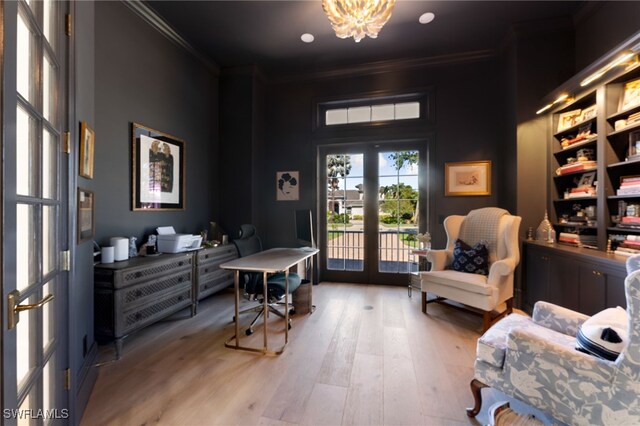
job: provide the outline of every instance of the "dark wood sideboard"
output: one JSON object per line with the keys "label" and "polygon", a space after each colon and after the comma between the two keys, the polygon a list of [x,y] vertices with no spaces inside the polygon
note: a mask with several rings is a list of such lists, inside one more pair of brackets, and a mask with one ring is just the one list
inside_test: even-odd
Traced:
{"label": "dark wood sideboard", "polygon": [[550,302],[588,315],[592,315],[606,308],[618,306],[626,308],[624,281],[626,277],[625,257],[595,250],[525,240],[522,251],[523,271],[522,276],[523,280],[522,287],[524,295],[523,309],[531,314],[535,303],[541,300]]}
{"label": "dark wood sideboard", "polygon": [[120,358],[124,339],[128,335],[186,308],[191,307],[191,316],[196,314],[198,301],[233,284],[233,273],[218,268],[220,264],[238,256],[234,245],[232,244],[185,253],[173,254],[161,254],[157,256],[137,257],[125,261],[108,264],[99,264],[94,267],[95,336],[98,343],[115,342],[116,358]]}

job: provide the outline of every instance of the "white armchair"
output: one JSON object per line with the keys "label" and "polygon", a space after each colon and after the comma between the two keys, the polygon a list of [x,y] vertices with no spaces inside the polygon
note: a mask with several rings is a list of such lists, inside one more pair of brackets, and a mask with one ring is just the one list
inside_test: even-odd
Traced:
{"label": "white armchair", "polygon": [[[514,272],[520,258],[518,236],[521,217],[508,214],[505,210],[494,208],[485,208],[469,212],[468,216],[455,215],[447,217],[443,222],[447,236],[447,244],[445,250],[430,250],[427,257],[431,265],[430,271],[421,272],[422,310],[426,315],[428,303],[439,302],[449,299],[481,311],[483,318],[483,330],[486,331],[494,321],[512,312]],[[478,240],[464,242],[472,245],[483,239],[490,241],[489,254],[489,275],[461,272],[445,268],[453,263],[453,253],[455,240],[464,236]],[[505,302],[506,310],[494,316],[493,311]],[[426,296],[429,292],[437,297],[430,299]]]}
{"label": "white armchair", "polygon": [[532,318],[514,313],[501,320],[478,340],[474,377],[470,385],[475,401],[474,407],[467,410],[469,417],[475,417],[481,409],[481,388],[491,387],[552,415],[555,419],[571,425],[640,425],[640,270],[632,271],[640,265],[640,256],[627,260],[628,275],[625,281],[626,303],[626,328],[629,336],[622,339],[623,346],[620,354],[612,361],[604,359],[576,350],[576,336],[580,327],[590,317],[550,303],[540,301],[535,304]]}

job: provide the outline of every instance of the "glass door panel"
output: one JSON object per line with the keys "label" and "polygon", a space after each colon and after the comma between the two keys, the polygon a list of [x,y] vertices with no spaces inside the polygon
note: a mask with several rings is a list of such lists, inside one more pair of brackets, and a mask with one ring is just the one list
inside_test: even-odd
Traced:
{"label": "glass door panel", "polygon": [[30,266],[37,263],[37,250],[36,227],[37,220],[35,206],[27,204],[18,204],[16,210],[16,256],[17,260],[16,271],[16,286],[17,290],[22,291],[26,289],[37,281],[37,269]]}
{"label": "glass door panel", "polygon": [[364,214],[363,204],[364,196],[363,154],[354,154],[342,155],[332,154],[326,156],[327,174],[327,186],[326,213],[327,269],[342,271],[364,271],[364,258],[363,254],[364,242],[364,234],[363,230]]}
{"label": "glass door panel", "polygon": [[36,169],[38,152],[37,145],[37,121],[21,107],[17,107],[16,137],[17,139],[16,150],[16,190],[19,195],[33,196],[37,195],[38,174]]}
{"label": "glass door panel", "polygon": [[58,190],[57,171],[59,165],[58,162],[58,156],[60,151],[58,142],[58,138],[56,135],[45,129],[43,132],[42,159],[42,192],[43,198],[54,199],[58,197],[57,190]]}
{"label": "glass door panel", "polygon": [[17,92],[28,102],[34,103],[36,88],[31,82],[31,76],[36,75],[36,45],[37,47],[36,37],[31,30],[26,17],[21,13],[18,14],[17,33]]}
{"label": "glass door panel", "polygon": [[416,268],[412,262],[410,250],[417,247],[417,235],[419,227],[419,188],[418,183],[419,173],[418,169],[419,159],[419,151],[389,151],[378,153],[378,271],[389,273],[406,273]]}
{"label": "glass door panel", "polygon": [[58,220],[57,207],[53,206],[43,206],[42,209],[43,213],[42,218],[43,231],[42,229],[42,274],[45,277],[56,269],[57,261],[57,229],[56,224]]}

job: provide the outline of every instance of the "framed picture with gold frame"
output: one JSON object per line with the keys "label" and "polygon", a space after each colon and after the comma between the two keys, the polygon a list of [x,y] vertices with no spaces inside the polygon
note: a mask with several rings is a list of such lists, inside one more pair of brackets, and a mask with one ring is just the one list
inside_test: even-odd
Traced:
{"label": "framed picture with gold frame", "polygon": [[486,196],[491,195],[491,161],[484,161],[460,162],[445,163],[445,196]]}
{"label": "framed picture with gold frame", "polygon": [[622,100],[619,111],[623,111],[631,108],[636,106],[640,104],[640,78],[632,81],[627,82],[624,86],[624,90]]}
{"label": "framed picture with gold frame", "polygon": [[91,179],[93,178],[94,164],[94,152],[95,134],[93,130],[88,126],[86,122],[82,121],[80,124],[80,146],[79,169],[79,175],[86,178]]}
{"label": "framed picture with gold frame", "polygon": [[78,188],[77,195],[77,240],[78,244],[91,240],[94,236],[95,232],[95,201],[94,192],[82,188]]}

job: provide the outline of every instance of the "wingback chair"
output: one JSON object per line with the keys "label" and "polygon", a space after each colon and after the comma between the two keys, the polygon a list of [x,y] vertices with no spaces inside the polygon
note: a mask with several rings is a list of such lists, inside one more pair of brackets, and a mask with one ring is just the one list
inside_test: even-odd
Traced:
{"label": "wingback chair", "polygon": [[[430,250],[426,256],[432,266],[429,271],[421,272],[422,312],[427,313],[427,303],[448,300],[455,301],[479,310],[483,316],[483,330],[487,330],[495,320],[512,312],[514,272],[520,258],[518,236],[521,217],[508,214],[506,210],[490,207],[471,211],[467,216],[457,215],[449,216],[443,221],[447,237],[447,244],[445,250]],[[467,239],[466,243],[472,246],[483,239],[489,243],[489,262],[488,275],[463,272],[447,268],[453,263],[455,242],[458,238]],[[505,310],[495,316],[492,312],[503,303],[507,304]],[[435,298],[428,299],[427,293],[435,294]]]}
{"label": "wingback chair", "polygon": [[[576,350],[576,337],[579,327],[590,317],[546,302],[536,302],[532,318],[517,314],[512,314],[498,322],[478,340],[474,378],[470,385],[475,398],[475,406],[466,412],[471,417],[475,417],[481,409],[481,388],[489,386],[550,414],[557,420],[573,425],[640,425],[640,270],[632,270],[625,280],[626,304],[626,320],[628,336],[620,354],[612,361]],[[638,267],[639,255],[635,260],[627,259],[627,269]]]}

